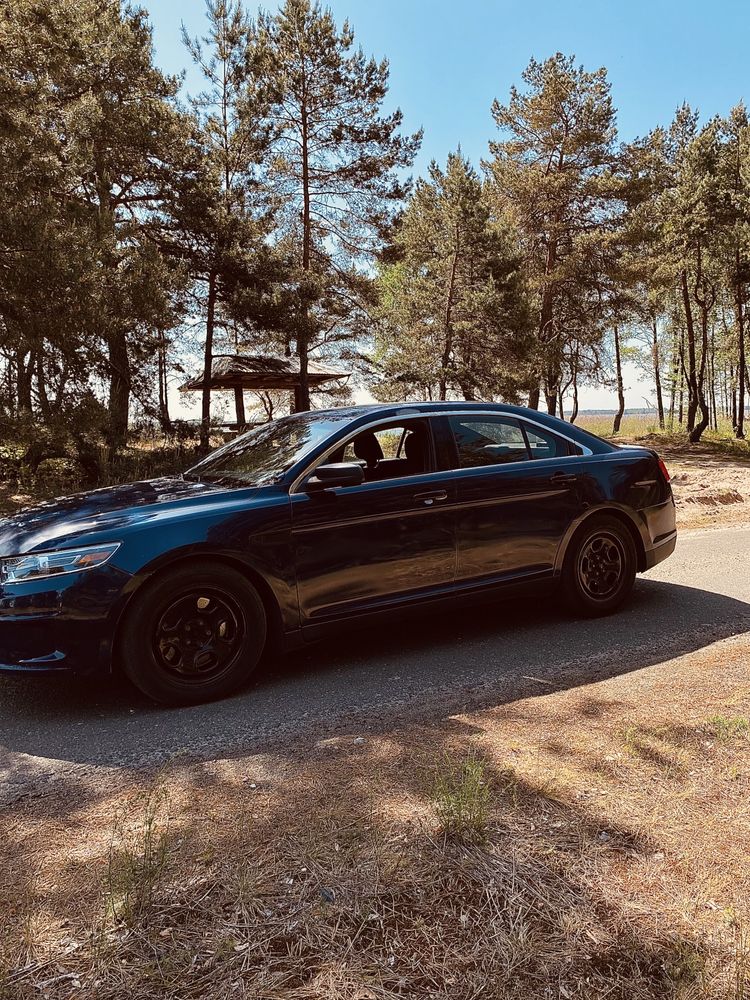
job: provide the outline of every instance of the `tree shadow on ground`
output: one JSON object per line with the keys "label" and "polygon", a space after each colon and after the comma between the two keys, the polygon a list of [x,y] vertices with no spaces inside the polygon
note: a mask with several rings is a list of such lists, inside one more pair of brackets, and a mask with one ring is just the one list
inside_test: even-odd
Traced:
{"label": "tree shadow on ground", "polygon": [[[452,719],[447,727],[390,733],[387,757],[370,741],[345,740],[304,760],[284,759],[284,781],[263,782],[252,768],[227,774],[209,764],[173,767],[156,779],[172,790],[174,811],[168,860],[147,906],[131,924],[115,926],[93,965],[89,930],[100,919],[108,838],[105,834],[55,860],[6,836],[3,846],[8,874],[0,899],[22,895],[4,929],[12,937],[38,909],[64,929],[57,936],[83,945],[56,960],[56,969],[72,975],[97,998],[231,996],[306,998],[477,998],[653,998],[714,995],[703,990],[710,947],[686,922],[660,912],[661,901],[638,887],[641,868],[649,865],[661,845],[638,826],[619,821],[601,804],[568,801],[521,776],[482,748],[476,728]],[[435,809],[435,781],[441,770],[468,759],[479,763],[488,794],[486,821],[478,830],[449,837],[440,832]],[[93,798],[70,822],[67,837],[72,840],[89,807],[102,808]],[[122,803],[137,838],[143,822],[131,800]],[[10,997],[34,996],[29,976]],[[591,703],[583,705],[583,721],[591,716]],[[52,884],[44,868],[55,865]],[[621,889],[630,872],[634,884]]]}

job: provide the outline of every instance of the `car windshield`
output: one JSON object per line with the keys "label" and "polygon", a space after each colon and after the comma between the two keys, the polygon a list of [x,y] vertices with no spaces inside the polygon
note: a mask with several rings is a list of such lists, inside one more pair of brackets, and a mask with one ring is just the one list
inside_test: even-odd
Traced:
{"label": "car windshield", "polygon": [[257,427],[217,449],[185,473],[183,478],[227,485],[263,486],[278,482],[287,471],[309,452],[351,418],[343,415],[304,413],[275,420]]}

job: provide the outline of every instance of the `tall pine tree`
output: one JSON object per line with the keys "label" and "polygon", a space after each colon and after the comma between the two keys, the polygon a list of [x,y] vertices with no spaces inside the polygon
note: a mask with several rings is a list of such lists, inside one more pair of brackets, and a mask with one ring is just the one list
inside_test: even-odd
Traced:
{"label": "tall pine tree", "polygon": [[378,393],[444,399],[459,393],[465,399],[501,397],[515,400],[524,382],[525,346],[529,323],[525,286],[519,270],[520,262],[512,232],[492,222],[480,177],[459,151],[450,155],[444,171],[434,161],[429,168],[429,180],[418,181],[380,274],[382,306],[374,359],[385,381],[374,390]]}
{"label": "tall pine tree", "polygon": [[311,0],[285,0],[278,12],[260,18],[275,96],[270,118],[276,135],[269,179],[285,209],[279,239],[293,259],[296,306],[286,349],[294,349],[299,359],[300,383],[294,406],[299,410],[310,409],[309,354],[333,342],[351,342],[371,289],[367,269],[381,245],[383,236],[406,190],[400,173],[412,163],[422,135],[401,136],[402,112],[384,113],[383,105],[388,89],[388,64],[370,59],[354,46],[354,35],[347,21],[339,30],[330,12]]}

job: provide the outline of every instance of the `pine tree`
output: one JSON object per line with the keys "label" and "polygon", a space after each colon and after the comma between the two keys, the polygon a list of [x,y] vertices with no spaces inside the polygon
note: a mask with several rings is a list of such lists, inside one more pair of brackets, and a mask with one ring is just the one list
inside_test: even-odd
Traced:
{"label": "pine tree", "polygon": [[477,397],[515,399],[523,383],[525,337],[529,323],[525,289],[519,270],[520,262],[508,229],[492,223],[487,200],[477,173],[460,152],[449,155],[445,171],[434,162],[429,167],[429,180],[418,180],[388,255],[391,263],[381,266],[380,287],[383,302],[374,358],[385,382],[376,388],[377,393],[445,399],[456,392],[469,400]]}
{"label": "pine tree", "polygon": [[736,438],[745,438],[745,393],[750,391],[746,348],[747,314],[750,280],[750,123],[745,105],[741,103],[732,109],[727,119],[720,124],[722,142],[718,164],[723,231],[719,251],[725,276],[726,288],[734,316],[734,332],[736,368],[736,404],[733,423]]}
{"label": "pine tree", "polygon": [[330,12],[309,0],[285,0],[278,13],[261,18],[275,98],[270,117],[276,136],[269,180],[285,208],[280,237],[293,259],[295,268],[296,308],[287,350],[294,344],[300,367],[300,385],[295,405],[299,410],[310,409],[308,366],[310,353],[333,340],[348,342],[354,337],[370,292],[370,282],[365,270],[381,246],[382,238],[406,190],[398,174],[412,163],[422,135],[401,136],[402,113],[383,114],[382,106],[388,91],[388,63],[366,58],[362,50],[354,50],[354,35],[347,21],[339,31]]}
{"label": "pine tree", "polygon": [[[274,225],[273,206],[264,187],[264,167],[268,159],[272,132],[268,119],[268,90],[257,62],[259,54],[256,32],[239,0],[207,0],[208,33],[204,39],[192,39],[183,31],[183,38],[191,57],[200,70],[207,87],[191,101],[196,124],[193,146],[193,166],[178,179],[172,210],[172,252],[185,259],[194,282],[199,306],[205,315],[201,440],[203,448],[208,446],[210,423],[210,379],[216,340],[234,333],[234,349],[255,327],[273,327],[282,322],[274,308],[273,298],[284,273],[282,255],[273,251],[267,239]],[[237,422],[240,427],[245,421],[243,391],[237,390],[235,399]]]}
{"label": "pine tree", "polygon": [[[180,274],[159,257],[149,233],[149,224],[160,212],[177,151],[185,134],[185,122],[173,103],[178,84],[153,66],[150,29],[142,11],[123,10],[117,0],[84,0],[73,6],[60,0],[22,0],[4,9],[0,26],[0,84],[9,127],[2,130],[3,160],[12,167],[0,182],[0,200],[13,206],[11,217],[26,224],[2,237],[15,263],[0,279],[6,283],[6,333],[17,340],[20,406],[30,411],[33,398],[48,419],[54,410],[62,411],[68,379],[77,377],[79,389],[97,375],[108,384],[108,436],[112,449],[124,439],[135,374],[150,358],[155,332],[173,323],[171,292],[180,286]],[[45,307],[31,311],[30,283],[45,291]],[[159,294],[144,294],[155,272],[160,271]],[[50,399],[50,382],[56,379],[56,392]],[[14,281],[20,298],[12,305]]]}
{"label": "pine tree", "polygon": [[526,267],[534,293],[537,318],[535,336],[536,366],[529,387],[529,406],[538,407],[540,383],[544,389],[548,411],[556,414],[565,356],[570,344],[600,337],[597,305],[602,277],[602,241],[606,239],[613,204],[619,195],[609,182],[614,163],[615,115],[605,69],[591,73],[575,65],[574,60],[559,53],[541,63],[532,59],[522,76],[527,89],[522,93],[513,86],[508,104],[493,103],[492,114],[503,138],[490,143],[491,160],[487,165],[493,178],[495,198],[500,212],[508,214],[520,231]]}

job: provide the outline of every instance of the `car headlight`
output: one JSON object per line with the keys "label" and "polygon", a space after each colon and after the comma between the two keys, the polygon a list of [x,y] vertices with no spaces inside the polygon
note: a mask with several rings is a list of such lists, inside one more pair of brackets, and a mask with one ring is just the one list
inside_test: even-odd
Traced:
{"label": "car headlight", "polygon": [[120,542],[80,548],[32,553],[0,559],[0,583],[20,583],[93,569],[104,565],[120,546]]}

